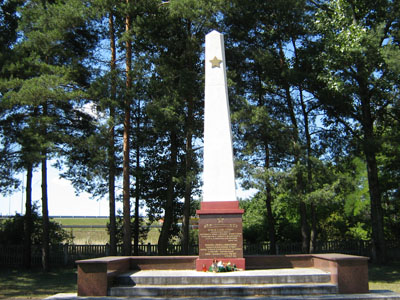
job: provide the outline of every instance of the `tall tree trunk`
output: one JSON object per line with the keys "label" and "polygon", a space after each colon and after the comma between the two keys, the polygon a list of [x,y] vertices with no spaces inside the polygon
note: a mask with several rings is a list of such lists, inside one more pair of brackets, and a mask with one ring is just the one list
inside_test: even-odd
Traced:
{"label": "tall tree trunk", "polygon": [[186,123],[186,150],[185,173],[185,185],[184,204],[183,227],[183,240],[182,244],[183,248],[183,254],[189,254],[190,223],[190,212],[192,189],[192,172],[193,150],[192,140],[193,134],[193,117],[194,119],[193,110],[194,102],[193,97],[189,97],[187,100],[188,109]]}
{"label": "tall tree trunk", "polygon": [[[308,223],[307,218],[307,207],[305,202],[301,199],[302,195],[302,191],[304,187],[304,183],[302,178],[302,174],[298,171],[297,177],[297,181],[296,185],[297,195],[299,198],[299,207],[300,221],[302,241],[302,253],[309,253],[309,246],[310,232]],[[284,86],[288,108],[289,115],[291,120],[294,132],[293,142],[294,144],[294,162],[296,166],[300,161],[300,140],[298,130],[298,126],[295,114],[293,101],[290,92],[290,86],[286,79],[283,79]],[[279,43],[280,66],[283,72],[287,71],[285,55],[284,54],[283,48],[281,43]]]}
{"label": "tall tree trunk", "polygon": [[24,228],[24,266],[27,270],[31,268],[31,256],[32,234],[33,225],[32,212],[32,183],[33,167],[31,163],[27,164],[26,199],[25,207]]}
{"label": "tall tree trunk", "polygon": [[[371,205],[371,212],[372,234],[373,250],[372,257],[375,262],[382,263],[386,263],[386,251],[384,231],[383,211],[381,201],[381,194],[379,188],[378,172],[376,158],[374,153],[368,149],[364,149],[366,156],[368,175],[368,180],[370,197]],[[364,148],[369,148],[368,146]]]}
{"label": "tall tree trunk", "polygon": [[164,210],[164,220],[158,242],[158,249],[160,255],[166,255],[167,253],[168,242],[170,237],[170,232],[173,222],[174,210],[174,194],[175,184],[173,179],[176,175],[177,163],[177,157],[178,151],[177,138],[176,134],[173,129],[170,135],[171,143],[170,147],[171,151],[170,156],[170,173],[165,205]]}
{"label": "tall tree trunk", "polygon": [[317,221],[316,206],[314,202],[311,202],[310,206],[311,214],[311,223],[310,242],[310,247],[309,252],[311,253],[315,253],[317,248]]}
{"label": "tall tree trunk", "polygon": [[[186,142],[185,149],[185,187],[184,196],[183,219],[182,230],[183,228],[182,245],[183,254],[189,255],[190,231],[190,219],[191,215],[190,213],[192,193],[193,175],[193,142],[194,120],[194,99],[192,90],[188,90],[184,96],[186,100],[187,112],[185,123],[185,138]],[[186,42],[185,53],[189,52],[189,55],[184,54],[185,64],[187,68],[194,68],[196,63],[192,55],[193,47],[192,43],[193,39],[192,30],[192,22],[187,19],[186,26]]]}
{"label": "tall tree trunk", "polygon": [[134,255],[139,255],[139,245],[140,223],[140,218],[139,213],[140,203],[141,191],[140,186],[141,182],[140,157],[140,145],[139,141],[140,137],[140,128],[141,108],[141,104],[139,99],[137,106],[136,127],[136,166],[135,197],[135,209],[134,232]]}
{"label": "tall tree trunk", "polygon": [[[270,244],[270,254],[276,254],[276,241],[275,226],[275,222],[272,210],[272,205],[273,199],[271,191],[271,185],[268,177],[265,182],[266,190],[266,198],[265,202],[267,215],[268,233],[269,240]],[[257,73],[258,87],[257,92],[258,90],[258,106],[260,107],[265,105],[264,98],[263,84],[262,75],[262,71],[258,64],[256,69]],[[270,167],[270,151],[269,146],[268,137],[265,137],[264,142],[264,151],[265,155],[264,160],[264,167],[267,172]]]}
{"label": "tall tree trunk", "polygon": [[378,142],[375,138],[374,127],[374,121],[372,116],[370,94],[368,83],[369,72],[365,67],[363,61],[357,61],[357,67],[358,71],[356,79],[358,83],[361,106],[362,119],[361,120],[362,130],[364,135],[363,142],[363,148],[366,160],[371,208],[372,238],[372,259],[377,262],[382,263],[386,262],[386,253],[384,229],[383,209],[382,207],[377,164],[376,157],[379,147]]}
{"label": "tall tree trunk", "polygon": [[[275,226],[275,222],[272,210],[272,204],[273,200],[271,190],[271,185],[269,181],[269,179],[268,178],[265,184],[266,184],[266,204],[267,214],[268,230],[270,245],[270,254],[274,255],[275,253],[276,255],[276,245]],[[269,171],[270,165],[270,155],[269,146],[267,142],[264,143],[265,153],[265,169]]]}
{"label": "tall tree trunk", "polygon": [[[312,171],[311,150],[312,152],[311,145],[311,138],[309,126],[309,114],[307,110],[306,104],[304,100],[302,87],[300,85],[299,90],[299,94],[303,117],[304,123],[304,128],[306,140],[307,169],[307,180],[306,189],[307,193],[311,192],[310,188],[312,184]],[[317,225],[316,206],[314,202],[310,203],[311,222],[310,239],[309,252],[314,253],[316,249],[317,235]],[[293,43],[294,47],[296,47],[294,41]]]}
{"label": "tall tree trunk", "polygon": [[[131,213],[130,200],[130,173],[129,175],[130,153],[129,141],[130,131],[130,93],[132,84],[131,77],[131,72],[132,52],[130,39],[128,38],[125,43],[126,57],[126,96],[124,105],[125,113],[124,120],[123,143],[123,241],[124,255],[129,256],[132,254],[131,229],[131,218],[130,211]],[[128,36],[131,26],[131,18],[128,11],[125,20],[125,27],[126,33]],[[130,1],[126,0],[127,4],[129,8]]]}
{"label": "tall tree trunk", "polygon": [[109,14],[109,29],[110,39],[111,59],[110,63],[111,79],[111,102],[109,110],[110,115],[109,118],[109,145],[108,149],[109,165],[109,176],[108,185],[109,195],[109,199],[110,231],[109,229],[110,237],[110,255],[114,256],[117,255],[116,227],[115,202],[115,177],[116,173],[115,158],[115,109],[114,105],[116,97],[116,53],[115,40],[114,17],[112,11]]}
{"label": "tall tree trunk", "polygon": [[50,250],[49,229],[49,225],[48,204],[47,181],[47,160],[46,153],[43,154],[42,163],[42,217],[43,226],[42,239],[42,267],[45,272],[49,271],[50,265],[49,266],[50,258]]}
{"label": "tall tree trunk", "polygon": [[[303,89],[301,85],[298,86],[299,91],[299,95],[302,112],[303,116],[304,124],[304,128],[306,140],[307,169],[307,177],[306,192],[309,193],[311,188],[312,182],[312,178],[311,145],[311,136],[309,126],[309,113],[306,104],[304,100]],[[306,251],[305,243],[307,242],[309,231],[309,240],[310,242],[308,252],[310,253],[314,253],[316,249],[317,235],[317,225],[316,206],[314,202],[310,203],[311,219],[311,230],[307,229],[308,225],[306,218],[306,208],[302,208],[299,210],[305,210],[304,215],[301,222],[304,223],[305,228],[302,228],[302,232],[307,230],[307,234],[303,235],[303,251]],[[292,38],[292,44],[295,54],[296,66],[298,66],[297,46],[294,38]]]}
{"label": "tall tree trunk", "polygon": [[[365,68],[365,64],[362,60],[358,60],[356,64],[357,66],[357,73],[356,77],[359,87],[359,93],[361,102],[362,120],[361,124],[364,136],[363,144],[363,148],[365,155],[367,167],[368,180],[371,208],[372,238],[372,260],[379,263],[385,263],[387,258],[386,255],[386,251],[384,227],[384,221],[382,203],[377,164],[376,157],[378,151],[377,148],[379,147],[378,142],[375,138],[374,129],[374,121],[372,115],[370,88],[368,82],[372,71]],[[358,22],[356,17],[355,8],[352,4],[353,22],[356,26]]]}
{"label": "tall tree trunk", "polygon": [[[42,159],[41,163],[42,169],[41,173],[42,177],[42,182],[41,186],[42,192],[42,231],[43,229],[42,236],[42,267],[45,272],[49,271],[50,267],[49,263],[50,261],[50,251],[49,226],[48,203],[47,175],[47,149],[44,149],[42,155]],[[45,102],[43,106],[43,116],[46,117],[48,116],[48,104]],[[42,135],[45,136],[47,135],[47,131],[46,124],[44,124]]]}
{"label": "tall tree trunk", "polygon": [[307,208],[305,202],[302,200],[300,200],[299,206],[300,218],[301,226],[302,246],[302,252],[305,253],[309,253],[309,242],[310,244],[309,226],[307,220]]}
{"label": "tall tree trunk", "polygon": [[[377,148],[374,132],[373,120],[371,114],[371,110],[368,95],[365,95],[365,97],[361,97],[363,120],[362,126],[364,135],[364,141],[363,146],[366,159],[371,208],[372,238],[373,245],[372,256],[373,260],[380,263],[386,263],[386,251],[384,229],[383,210],[381,200],[381,194],[379,184],[378,171],[376,157]],[[365,85],[365,92],[367,89]]]}
{"label": "tall tree trunk", "polygon": [[138,146],[136,149],[136,172],[135,193],[135,210],[134,231],[134,255],[139,255],[139,246],[140,226],[140,217],[139,213],[140,203],[140,154],[140,149]]}

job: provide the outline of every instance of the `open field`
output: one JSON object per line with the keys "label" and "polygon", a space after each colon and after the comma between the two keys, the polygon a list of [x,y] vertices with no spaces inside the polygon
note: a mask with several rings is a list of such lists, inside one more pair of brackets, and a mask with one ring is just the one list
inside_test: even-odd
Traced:
{"label": "open field", "polygon": [[[72,234],[74,238],[73,242],[78,245],[82,244],[86,245],[90,245],[105,244],[109,241],[109,237],[106,226],[108,222],[108,218],[54,218],[53,221],[57,222],[63,226],[67,226],[69,227],[64,229]],[[81,226],[86,226],[86,228],[82,228]],[[92,228],[91,226],[96,226]]]}
{"label": "open field", "polygon": [[[66,228],[65,230],[72,233],[74,237],[74,244],[79,245],[99,245],[109,243],[109,235],[106,229],[98,228]],[[149,244],[158,244],[158,238],[160,233],[159,228],[151,228],[148,234],[146,239],[143,244],[151,243]]]}
{"label": "open field", "polygon": [[[45,274],[39,270],[24,271],[26,270],[5,269],[0,272],[0,299],[9,299],[13,298],[26,299],[40,299],[58,293],[76,293],[77,288],[76,281],[77,283],[76,269],[69,268],[65,269],[57,269]],[[383,266],[371,264],[369,267],[369,282],[370,290],[391,290],[400,294],[400,261],[389,265]]]}
{"label": "open field", "polygon": [[[50,219],[62,225],[67,232],[71,233],[74,237],[73,243],[77,245],[94,245],[105,244],[109,242],[109,237],[106,226],[109,221],[109,218],[59,218],[55,217]],[[159,227],[152,227],[149,231],[146,239],[142,244],[157,244],[161,228]],[[4,222],[5,218],[0,218],[0,222]],[[153,225],[157,226],[160,223],[156,222]]]}
{"label": "open field", "polygon": [[[109,242],[109,236],[107,231],[106,226],[109,220],[108,218],[53,218],[53,220],[59,223],[63,226],[68,226],[68,228],[64,228],[66,231],[71,232],[74,237],[73,244],[80,245],[92,245],[105,244]],[[142,243],[146,244],[149,243],[153,244],[157,244],[160,230],[160,228],[154,227],[148,232],[147,239]],[[83,225],[86,228],[82,228]]]}
{"label": "open field", "polygon": [[52,220],[57,222],[64,226],[78,226],[76,225],[85,226],[106,226],[108,222],[109,218],[52,218]]}
{"label": "open field", "polygon": [[105,244],[109,242],[109,236],[106,228],[65,228],[68,232],[72,233],[73,237],[74,237],[73,242],[74,244],[79,245],[94,245]]}

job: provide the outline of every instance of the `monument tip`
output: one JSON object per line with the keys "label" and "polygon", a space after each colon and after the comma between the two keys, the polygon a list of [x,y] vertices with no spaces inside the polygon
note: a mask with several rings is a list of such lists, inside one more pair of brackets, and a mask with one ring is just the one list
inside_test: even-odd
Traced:
{"label": "monument tip", "polygon": [[221,35],[221,33],[216,30],[213,30],[206,35],[215,35],[216,34]]}

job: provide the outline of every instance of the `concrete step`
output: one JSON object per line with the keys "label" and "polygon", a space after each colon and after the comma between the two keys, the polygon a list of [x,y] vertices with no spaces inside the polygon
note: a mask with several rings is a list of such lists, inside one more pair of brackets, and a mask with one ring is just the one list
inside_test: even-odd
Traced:
{"label": "concrete step", "polygon": [[337,286],[330,283],[330,274],[320,270],[311,268],[301,269],[258,270],[242,271],[223,273],[199,272],[188,270],[167,270],[139,271],[122,274],[115,279],[114,286],[109,289],[109,296],[156,297],[214,297],[229,296],[233,297],[242,296],[267,295],[304,295],[333,294],[337,293]]}
{"label": "concrete step", "polygon": [[242,297],[258,295],[266,296],[281,295],[324,295],[337,293],[337,286],[332,284],[324,283],[320,283],[318,284],[261,284],[239,285],[235,284],[223,285],[172,285],[158,286],[152,285],[148,286],[144,285],[130,286],[125,286],[113,287],[109,289],[109,296],[130,297],[194,297],[219,297],[223,296],[236,297]]}
{"label": "concrete step", "polygon": [[[400,300],[400,294],[389,291],[384,291],[376,290],[366,294],[339,294],[319,295],[285,296],[259,296],[231,297],[227,296],[217,297],[207,298],[213,300],[260,300],[330,300]],[[46,298],[45,299],[51,300],[88,300],[88,297],[79,297],[74,293],[67,294],[65,293],[60,293]],[[132,296],[123,298],[125,300],[167,300],[172,298],[162,297],[136,297]],[[111,296],[107,296],[105,297],[98,297],[92,298],[98,300],[121,300],[121,297]],[[204,297],[198,297],[187,297],[183,300],[204,300]]]}
{"label": "concrete step", "polygon": [[150,271],[136,271],[123,274],[117,277],[115,283],[118,285],[130,286],[141,285],[202,285],[214,285],[239,284],[243,285],[252,284],[275,284],[308,283],[326,283],[330,282],[330,274],[318,269],[308,268],[299,268],[295,269],[263,270],[240,271],[223,273],[201,272],[186,270]]}

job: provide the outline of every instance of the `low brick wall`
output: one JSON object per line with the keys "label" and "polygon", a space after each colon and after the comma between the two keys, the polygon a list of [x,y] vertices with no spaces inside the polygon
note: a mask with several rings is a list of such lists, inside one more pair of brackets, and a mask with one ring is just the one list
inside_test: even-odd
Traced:
{"label": "low brick wall", "polygon": [[246,262],[246,270],[265,269],[291,268],[309,268],[313,267],[312,257],[309,255],[300,254],[298,255],[270,255],[260,256],[256,255],[252,256],[245,256]]}
{"label": "low brick wall", "polygon": [[[325,271],[331,273],[331,282],[337,284],[339,293],[343,294],[366,293],[369,291],[368,284],[368,258],[358,256],[339,254],[312,254],[308,255],[287,255],[265,256],[245,256],[247,270],[256,269],[299,268],[317,268]],[[130,257],[106,257],[76,261],[78,268],[78,296],[106,296],[108,288],[112,285],[113,279],[116,275],[131,270],[195,270],[196,264],[197,256],[135,256]]]}
{"label": "low brick wall", "polygon": [[104,257],[100,258],[76,261],[78,268],[78,277],[77,281],[78,289],[78,296],[106,296],[108,288],[112,283],[114,276],[120,273],[130,271],[130,257]]}
{"label": "low brick wall", "polygon": [[191,270],[196,268],[196,260],[199,256],[137,256],[135,257],[130,257],[130,266],[131,270],[155,270],[153,269],[160,270]]}
{"label": "low brick wall", "polygon": [[360,293],[366,293],[369,291],[368,282],[368,258],[366,257],[332,253],[334,254],[285,255],[269,256],[246,256],[246,269],[264,269],[287,268],[316,268],[331,273],[331,282],[337,284],[339,293],[345,294]]}
{"label": "low brick wall", "polygon": [[76,261],[78,268],[78,277],[77,281],[78,289],[78,296],[107,296],[108,287],[112,286],[114,276],[130,270],[150,270],[155,269],[164,270],[173,269],[178,270],[195,269],[195,267],[197,256],[155,256],[147,257],[143,256],[133,257],[125,257],[105,257]]}
{"label": "low brick wall", "polygon": [[313,265],[314,267],[331,273],[331,282],[338,285],[338,292],[342,294],[363,293],[369,293],[368,276],[368,258],[366,257],[338,254],[321,254],[319,255],[313,255]]}

